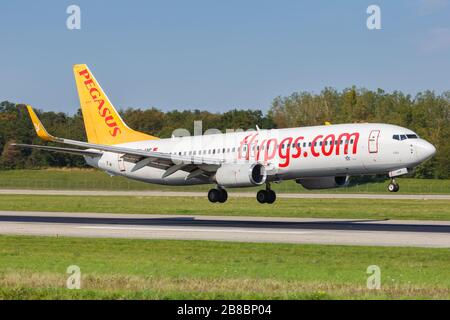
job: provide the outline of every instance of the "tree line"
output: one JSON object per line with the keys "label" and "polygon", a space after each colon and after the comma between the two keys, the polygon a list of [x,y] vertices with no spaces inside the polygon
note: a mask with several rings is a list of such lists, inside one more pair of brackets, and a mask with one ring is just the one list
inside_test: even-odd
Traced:
{"label": "tree line", "polygon": [[[414,96],[397,91],[388,93],[380,89],[374,90],[353,87],[338,91],[332,88],[326,88],[319,93],[303,92],[296,92],[284,97],[280,96],[274,99],[268,112],[264,113],[259,110],[236,109],[221,113],[215,113],[198,110],[175,111],[164,112],[156,108],[143,109],[139,108],[130,108],[120,111],[121,116],[131,128],[163,138],[170,137],[175,129],[184,128],[193,133],[194,121],[202,121],[203,131],[215,127],[223,132],[227,129],[245,129],[253,128],[257,125],[261,128],[278,128],[319,125],[327,121],[334,123],[377,122],[395,124],[412,129],[437,147],[437,156],[417,168],[414,175],[423,178],[450,178],[450,90],[438,95],[432,91],[420,92]],[[24,105],[5,101],[0,104],[0,169],[59,167],[82,167],[86,165],[81,157],[35,150],[19,150],[10,146],[12,142],[39,144],[43,143],[36,136]],[[74,116],[59,112],[43,112],[38,110],[38,114],[48,131],[56,136],[85,141],[86,139],[82,115],[80,109]]]}

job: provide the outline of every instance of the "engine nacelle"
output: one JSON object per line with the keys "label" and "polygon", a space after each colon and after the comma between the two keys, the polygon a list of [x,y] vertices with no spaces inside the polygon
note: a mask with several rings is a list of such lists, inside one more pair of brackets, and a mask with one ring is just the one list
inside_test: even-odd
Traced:
{"label": "engine nacelle", "polygon": [[310,190],[315,189],[324,189],[342,187],[348,185],[349,180],[349,176],[329,176],[331,177],[309,178],[301,178],[296,180],[297,183],[300,184],[305,188]]}
{"label": "engine nacelle", "polygon": [[265,168],[262,164],[255,163],[253,164],[226,164],[220,167],[216,172],[215,179],[218,185],[226,187],[245,187],[261,185],[265,183],[267,176]]}

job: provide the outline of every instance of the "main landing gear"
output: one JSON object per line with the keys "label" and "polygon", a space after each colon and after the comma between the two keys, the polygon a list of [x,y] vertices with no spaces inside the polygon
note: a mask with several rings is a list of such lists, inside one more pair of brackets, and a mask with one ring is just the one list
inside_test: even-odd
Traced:
{"label": "main landing gear", "polygon": [[223,203],[227,201],[228,197],[227,191],[225,189],[221,188],[217,187],[219,188],[211,189],[209,190],[208,195],[208,200],[213,203],[220,202],[218,203]]}
{"label": "main landing gear", "polygon": [[270,188],[270,184],[268,183],[266,184],[266,188],[267,189],[258,191],[256,198],[259,203],[264,204],[264,203],[271,204],[275,202],[276,198],[276,193],[272,190]]}
{"label": "main landing gear", "polygon": [[394,178],[392,178],[391,181],[388,186],[388,191],[391,192],[398,192],[400,187],[398,186],[400,185],[396,182]]}
{"label": "main landing gear", "polygon": [[[264,203],[271,204],[275,202],[276,198],[276,193],[272,190],[270,188],[270,184],[268,183],[266,184],[266,188],[267,189],[258,191],[256,198],[258,202],[264,204]],[[218,188],[211,189],[209,190],[208,195],[208,200],[213,203],[218,203],[216,202],[222,203],[226,202],[228,198],[228,195],[226,190],[220,187],[216,187]]]}

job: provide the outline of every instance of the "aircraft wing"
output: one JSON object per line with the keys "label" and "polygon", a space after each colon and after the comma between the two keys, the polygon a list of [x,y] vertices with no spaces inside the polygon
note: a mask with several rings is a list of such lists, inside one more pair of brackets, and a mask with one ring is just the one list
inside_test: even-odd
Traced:
{"label": "aircraft wing", "polygon": [[92,150],[87,150],[71,148],[66,148],[47,146],[42,145],[38,145],[22,144],[12,143],[11,145],[13,146],[25,148],[30,148],[43,150],[57,152],[72,154],[76,155],[89,156],[95,157],[100,156],[104,153],[101,152]]}
{"label": "aircraft wing", "polygon": [[[22,144],[16,144],[16,146],[34,148],[52,151],[62,152],[82,155],[99,156],[103,153],[101,151],[121,154],[123,158],[127,161],[136,163],[131,172],[136,171],[146,166],[154,167],[166,170],[165,178],[179,170],[187,171],[193,173],[194,171],[198,175],[207,174],[210,169],[213,173],[223,162],[224,160],[199,157],[186,156],[182,156],[165,153],[157,152],[135,149],[113,145],[108,145],[96,144],[61,138],[53,136],[48,133],[35,113],[31,106],[27,106],[27,108],[37,134],[42,140],[65,144],[80,147],[88,148],[89,150],[43,146],[26,145]],[[208,166],[208,171],[199,169],[200,166]]]}

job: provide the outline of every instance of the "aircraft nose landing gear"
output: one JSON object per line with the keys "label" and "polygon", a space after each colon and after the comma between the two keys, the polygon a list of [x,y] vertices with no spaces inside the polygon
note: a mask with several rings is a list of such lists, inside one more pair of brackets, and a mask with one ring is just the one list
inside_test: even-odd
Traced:
{"label": "aircraft nose landing gear", "polygon": [[399,184],[394,180],[396,179],[391,179],[391,181],[388,186],[388,191],[391,192],[398,192],[400,187],[399,188]]}
{"label": "aircraft nose landing gear", "polygon": [[268,183],[265,190],[259,190],[256,197],[258,202],[262,204],[266,203],[271,204],[275,202],[276,198],[276,194],[272,189],[271,191],[270,186]]}

